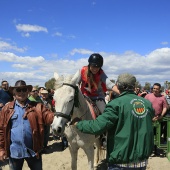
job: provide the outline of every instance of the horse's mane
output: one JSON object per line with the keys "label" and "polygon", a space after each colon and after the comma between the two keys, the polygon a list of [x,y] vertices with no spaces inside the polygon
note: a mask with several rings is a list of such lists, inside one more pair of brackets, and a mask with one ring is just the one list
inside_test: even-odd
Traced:
{"label": "horse's mane", "polygon": [[73,75],[61,75],[55,82],[55,87],[54,85],[55,90],[56,90],[61,87],[63,83],[70,83],[71,79],[72,79]]}

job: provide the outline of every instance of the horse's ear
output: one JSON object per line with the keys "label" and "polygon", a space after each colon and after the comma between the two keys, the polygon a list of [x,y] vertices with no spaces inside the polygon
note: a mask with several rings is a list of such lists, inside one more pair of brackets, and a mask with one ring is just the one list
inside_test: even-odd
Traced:
{"label": "horse's ear", "polygon": [[80,83],[81,78],[81,74],[79,69],[73,77],[71,81],[75,86],[77,84]]}
{"label": "horse's ear", "polygon": [[54,77],[56,81],[59,77],[59,74],[55,72],[54,73]]}

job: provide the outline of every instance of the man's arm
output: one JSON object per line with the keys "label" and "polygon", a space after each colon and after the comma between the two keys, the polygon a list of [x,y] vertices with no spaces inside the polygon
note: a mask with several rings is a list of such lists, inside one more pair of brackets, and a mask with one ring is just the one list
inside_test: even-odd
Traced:
{"label": "man's arm", "polygon": [[101,114],[103,115],[98,116],[97,119],[93,120],[86,120],[80,121],[77,123],[78,122],[74,122],[74,123],[76,126],[81,132],[90,134],[99,135],[106,131],[116,125],[115,124],[115,123],[117,120],[118,119],[117,112],[115,109],[116,108],[112,106],[110,102],[106,107],[103,113]]}
{"label": "man's arm", "polygon": [[168,104],[165,98],[162,99],[164,99],[163,108],[161,115],[162,117],[165,116],[166,113],[168,108]]}
{"label": "man's arm", "polygon": [[165,116],[165,115],[167,111],[167,107],[164,107],[161,114],[162,117]]}
{"label": "man's arm", "polygon": [[114,85],[112,88],[112,89],[116,94],[120,94],[120,91],[118,90],[117,85]]}

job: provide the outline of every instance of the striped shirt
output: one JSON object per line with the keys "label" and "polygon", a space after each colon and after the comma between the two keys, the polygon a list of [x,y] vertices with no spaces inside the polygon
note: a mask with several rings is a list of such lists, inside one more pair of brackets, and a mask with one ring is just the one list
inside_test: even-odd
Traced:
{"label": "striped shirt", "polygon": [[143,160],[145,161],[133,163],[123,164],[109,164],[109,167],[115,166],[120,167],[124,168],[122,167],[127,168],[137,168],[146,167],[148,163],[148,160]]}

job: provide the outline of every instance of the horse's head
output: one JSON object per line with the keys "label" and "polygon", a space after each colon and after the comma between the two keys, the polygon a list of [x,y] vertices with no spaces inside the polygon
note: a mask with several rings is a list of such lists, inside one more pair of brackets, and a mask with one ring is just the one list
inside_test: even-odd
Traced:
{"label": "horse's head", "polygon": [[78,82],[80,78],[80,74],[79,71],[73,76],[59,76],[56,72],[54,75],[56,81],[55,88],[54,98],[55,102],[55,109],[56,111],[55,116],[53,122],[51,126],[53,131],[56,135],[62,135],[65,129],[65,127],[66,123],[70,121],[75,103],[75,98],[76,90],[77,86],[76,85]]}

